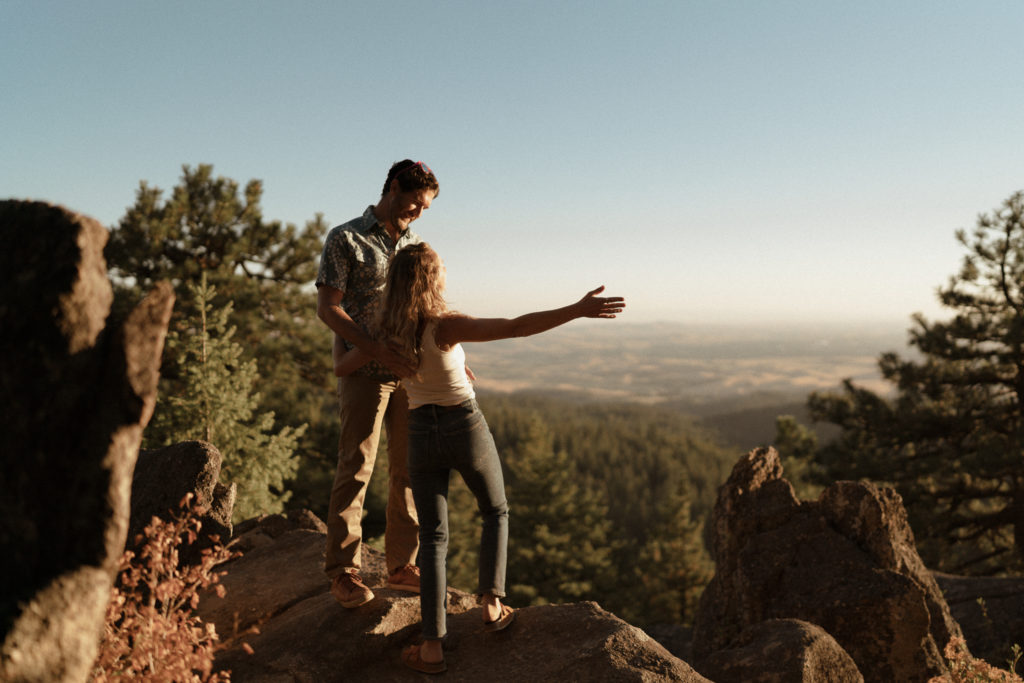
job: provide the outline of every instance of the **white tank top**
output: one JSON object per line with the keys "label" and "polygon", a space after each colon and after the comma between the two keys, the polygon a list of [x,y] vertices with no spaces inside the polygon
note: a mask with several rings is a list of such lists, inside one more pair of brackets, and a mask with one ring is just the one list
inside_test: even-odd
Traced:
{"label": "white tank top", "polygon": [[420,352],[420,363],[416,373],[412,376],[402,379],[409,398],[409,408],[413,409],[426,404],[449,406],[458,404],[475,397],[475,393],[465,371],[465,354],[460,344],[455,344],[447,351],[441,350],[436,343],[435,336],[437,325],[437,320],[427,323],[422,336]]}

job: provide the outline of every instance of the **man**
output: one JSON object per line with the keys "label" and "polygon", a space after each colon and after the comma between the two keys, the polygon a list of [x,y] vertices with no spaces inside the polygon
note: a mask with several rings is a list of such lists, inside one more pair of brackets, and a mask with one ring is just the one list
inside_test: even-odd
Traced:
{"label": "man", "polygon": [[389,478],[385,541],[389,588],[419,593],[419,569],[414,565],[418,547],[418,524],[406,464],[408,406],[405,392],[398,380],[415,370],[397,354],[371,336],[375,318],[379,310],[389,259],[399,248],[422,241],[408,226],[430,207],[440,188],[429,166],[406,159],[391,166],[378,204],[368,207],[363,215],[333,229],[327,236],[316,281],[318,317],[335,332],[334,354],[342,353],[354,345],[375,359],[356,373],[338,380],[341,427],[337,470],[330,497],[325,572],[331,580],[331,593],[344,607],[353,608],[373,600],[373,593],[358,574],[361,566],[361,519],[366,490],[373,470],[382,424],[386,425],[388,438]]}

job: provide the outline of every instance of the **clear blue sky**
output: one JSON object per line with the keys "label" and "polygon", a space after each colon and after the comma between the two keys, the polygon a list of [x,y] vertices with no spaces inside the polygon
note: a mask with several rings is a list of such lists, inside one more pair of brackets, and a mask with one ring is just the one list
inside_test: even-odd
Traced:
{"label": "clear blue sky", "polygon": [[52,200],[113,226],[133,200],[140,179],[169,191],[183,166],[212,163],[216,173],[238,180],[262,179],[264,216],[299,225],[321,212],[332,225],[351,219],[377,199],[388,165],[404,157],[425,160],[439,176],[442,194],[415,227],[446,258],[452,305],[475,315],[509,315],[566,303],[598,283],[629,299],[631,320],[729,321],[874,320],[905,324],[915,310],[942,317],[933,293],[959,266],[962,251],[953,234],[1024,186],[1024,2],[726,1],[432,2],[197,2],[0,0],[0,196]]}

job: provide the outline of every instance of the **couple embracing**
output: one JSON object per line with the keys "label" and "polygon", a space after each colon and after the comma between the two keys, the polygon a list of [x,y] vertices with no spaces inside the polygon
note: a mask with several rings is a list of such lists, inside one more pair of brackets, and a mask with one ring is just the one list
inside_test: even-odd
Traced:
{"label": "couple embracing", "polygon": [[509,627],[516,612],[504,602],[508,531],[508,509],[500,463],[491,433],[477,403],[461,342],[481,342],[537,334],[578,318],[613,318],[626,306],[622,297],[601,297],[602,286],[561,308],[530,313],[514,318],[477,318],[449,310],[443,297],[446,274],[441,258],[409,228],[438,196],[439,184],[429,166],[406,159],[391,166],[379,201],[359,217],[331,230],[326,240],[316,282],[318,316],[335,332],[334,357],[341,417],[338,465],[330,499],[325,569],[335,598],[345,607],[356,608],[375,597],[359,576],[362,508],[383,424],[388,432],[389,478],[385,543],[389,588],[420,593],[423,643],[406,648],[401,657],[405,665],[428,674],[446,671],[442,645],[446,630],[446,559],[448,543],[447,495],[450,471],[457,470],[476,499],[482,518],[478,595],[485,629],[495,631]]}

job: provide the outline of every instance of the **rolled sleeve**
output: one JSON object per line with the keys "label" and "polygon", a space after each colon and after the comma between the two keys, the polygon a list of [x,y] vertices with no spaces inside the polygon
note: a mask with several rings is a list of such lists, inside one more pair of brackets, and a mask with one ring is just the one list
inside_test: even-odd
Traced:
{"label": "rolled sleeve", "polygon": [[329,286],[343,293],[347,291],[347,283],[351,268],[350,264],[351,250],[345,248],[346,244],[341,231],[335,229],[327,236],[321,258],[318,273],[315,283],[318,288],[323,285]]}

